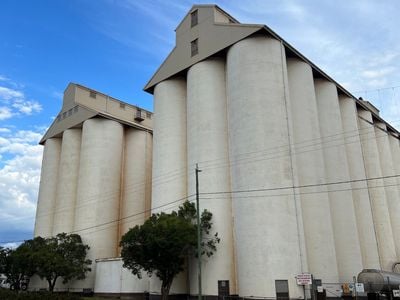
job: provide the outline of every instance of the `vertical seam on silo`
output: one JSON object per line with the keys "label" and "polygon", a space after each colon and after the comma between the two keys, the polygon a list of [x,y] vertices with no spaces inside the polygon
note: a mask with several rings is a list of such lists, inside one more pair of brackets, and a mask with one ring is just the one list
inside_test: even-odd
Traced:
{"label": "vertical seam on silo", "polygon": [[[239,294],[238,278],[237,269],[237,260],[236,245],[235,224],[233,199],[234,195],[232,195],[230,199],[231,203],[231,226],[233,255],[232,259],[233,267],[233,273],[235,285],[235,294]],[[229,182],[229,186],[232,191],[232,182],[230,158],[230,136],[229,131],[230,133],[229,122],[228,96],[227,77],[228,66],[227,63],[227,58],[228,54],[226,54],[225,73],[225,99],[226,103],[225,107],[226,111],[227,147],[228,170]]]}
{"label": "vertical seam on silo", "polygon": [[122,203],[125,199],[125,188],[124,190],[125,185],[124,183],[125,175],[124,177],[125,167],[126,141],[125,142],[126,137],[125,133],[126,129],[121,123],[121,126],[123,126],[123,133],[122,131],[123,136],[122,140],[123,146],[122,144],[121,161],[120,182],[120,194],[118,204],[118,217],[117,238],[117,243],[115,246],[117,255],[119,255],[119,241],[121,237],[123,224],[124,220],[122,217],[122,214],[121,207],[123,207]]}
{"label": "vertical seam on silo", "polygon": [[[367,188],[369,199],[372,218],[373,223],[373,227],[376,243],[380,266],[382,269],[382,257],[380,251],[378,239],[375,226],[376,226],[375,221],[374,212],[372,206],[372,201],[370,191],[370,187],[369,180],[366,180]],[[356,122],[358,130],[358,133],[361,151],[363,164],[365,179],[367,179],[367,174],[364,149],[361,136],[360,133],[360,128],[358,119],[359,119],[357,106],[355,105]]]}
{"label": "vertical seam on silo", "polygon": [[293,156],[292,147],[293,145],[291,141],[290,132],[290,127],[288,118],[287,95],[284,71],[284,57],[283,48],[284,46],[282,40],[280,43],[281,45],[280,50],[281,54],[282,78],[283,82],[284,98],[284,103],[286,116],[286,120],[288,140],[289,145],[288,149],[289,151],[290,163],[292,182],[293,197],[295,208],[296,221],[298,241],[299,252],[300,262],[301,271],[304,272],[303,260],[303,256],[301,244],[300,229],[299,223],[298,208],[297,201],[298,197],[296,196],[295,187],[295,183],[294,185],[295,178],[293,164]]}

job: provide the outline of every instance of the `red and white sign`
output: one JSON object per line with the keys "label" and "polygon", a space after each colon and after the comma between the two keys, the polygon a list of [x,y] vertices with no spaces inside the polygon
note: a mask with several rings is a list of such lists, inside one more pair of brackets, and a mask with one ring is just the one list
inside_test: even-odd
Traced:
{"label": "red and white sign", "polygon": [[308,273],[301,273],[303,274],[299,274],[296,276],[297,284],[300,285],[311,285],[312,283],[312,275]]}

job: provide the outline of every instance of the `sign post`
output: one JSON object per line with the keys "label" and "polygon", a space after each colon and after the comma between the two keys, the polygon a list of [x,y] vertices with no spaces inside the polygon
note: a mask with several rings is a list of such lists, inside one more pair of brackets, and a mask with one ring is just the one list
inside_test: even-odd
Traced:
{"label": "sign post", "polygon": [[304,300],[306,300],[306,293],[305,286],[307,285],[311,285],[312,283],[312,275],[309,273],[304,273],[296,275],[297,286],[298,285],[302,285],[303,286]]}

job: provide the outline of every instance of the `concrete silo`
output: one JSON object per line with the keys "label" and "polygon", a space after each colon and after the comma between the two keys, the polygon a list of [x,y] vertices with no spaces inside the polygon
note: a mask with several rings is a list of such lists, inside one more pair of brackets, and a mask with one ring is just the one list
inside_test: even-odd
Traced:
{"label": "concrete silo", "polygon": [[[231,196],[227,194],[217,199],[213,196],[208,197],[206,193],[220,190],[231,191],[229,166],[228,145],[228,133],[225,79],[225,61],[221,58],[211,58],[205,61],[197,63],[188,70],[187,81],[187,142],[188,194],[191,195],[196,193],[195,170],[197,162],[202,170],[199,176],[201,183],[201,193],[205,193],[200,202],[200,210],[207,209],[213,213],[213,233],[217,232],[222,241],[218,246],[218,251],[211,257],[204,260],[203,265],[203,294],[208,295],[214,295],[218,293],[218,286],[214,283],[223,278],[231,282],[231,292],[235,291],[235,274]],[[194,259],[190,267],[190,292],[195,295],[198,291],[197,268],[197,260]]]}
{"label": "concrete silo", "polygon": [[80,158],[81,136],[81,129],[68,129],[63,132],[62,141],[61,154],[57,184],[57,192],[53,226],[53,230],[52,234],[55,235],[62,232],[73,232],[76,196],[78,181],[78,177]]}
{"label": "concrete silo", "polygon": [[363,267],[362,262],[360,245],[358,235],[353,197],[350,179],[349,166],[346,154],[346,148],[344,139],[342,122],[336,85],[324,79],[316,79],[314,82],[315,87],[319,121],[321,136],[321,147],[323,148],[325,169],[325,179],[327,183],[343,182],[341,184],[327,185],[332,220],[338,268],[339,282],[351,282],[353,276],[359,272]]}
{"label": "concrete silo", "polygon": [[151,174],[152,152],[152,137],[148,132],[128,127],[125,131],[125,137],[123,161],[122,192],[122,198],[120,208],[120,236],[124,235],[128,230],[136,225],[140,225],[144,223],[145,219],[151,214],[150,208],[151,202]]}
{"label": "concrete silo", "polygon": [[391,147],[390,145],[388,132],[386,126],[383,122],[375,122],[375,134],[378,148],[379,156],[380,161],[382,170],[383,182],[385,190],[387,202],[390,218],[390,222],[392,229],[394,242],[396,250],[397,258],[399,261],[400,257],[400,205],[398,188],[395,168],[393,161]]}
{"label": "concrete silo", "polygon": [[[186,80],[182,78],[173,78],[160,83],[155,87],[154,96],[154,115],[155,115],[154,128],[158,129],[154,131],[153,140],[152,187],[152,201],[151,203],[152,213],[167,211],[177,210],[178,206],[188,199],[187,190],[187,173],[186,112]],[[180,294],[187,294],[187,274],[182,273],[175,279],[171,289],[171,293]],[[153,276],[150,281],[150,292],[155,293],[159,293],[161,284],[157,278]]]}
{"label": "concrete silo", "polygon": [[358,121],[356,104],[354,100],[347,96],[340,96],[339,101],[341,113],[343,128],[344,143],[346,147],[346,151],[349,168],[354,205],[354,210],[356,215],[358,235],[360,244],[363,268],[380,269],[380,265],[377,244],[376,234],[373,221],[371,203],[368,190],[368,184],[366,180],[366,176],[360,139],[360,134],[364,134],[358,128]]}
{"label": "concrete silo", "polygon": [[299,189],[306,241],[308,271],[325,281],[332,282],[338,282],[338,277],[336,255],[328,193],[325,184],[325,170],[323,152],[321,145],[321,138],[319,126],[318,113],[312,70],[308,64],[296,58],[288,58],[287,62],[290,104],[292,117],[294,153],[299,186],[312,186]]}
{"label": "concrete silo", "polygon": [[154,110],[155,116],[154,127],[158,129],[154,131],[153,154],[152,207],[156,212],[158,211],[175,209],[178,205],[185,201],[187,196],[187,185],[186,172],[187,172],[186,153],[186,80],[182,78],[176,78],[162,82],[155,87],[154,96]]}
{"label": "concrete silo", "polygon": [[[286,105],[283,74],[283,49],[281,43],[275,39],[263,36],[255,36],[236,43],[229,50],[227,56],[227,91],[228,107],[229,151],[231,167],[231,183],[233,191],[260,189],[272,189],[283,186],[293,187],[293,178],[289,153],[288,128],[286,117]],[[254,197],[244,194],[232,194],[232,200],[237,261],[238,290],[241,295],[263,295],[269,297],[274,297],[275,278],[289,278],[289,294],[298,298],[302,293],[291,274],[301,273],[296,214],[293,189],[285,191],[269,193],[265,191]],[[240,162],[238,158],[251,152],[260,152],[277,146],[281,147],[281,153],[271,157],[267,155],[259,160]],[[259,285],[258,281],[263,281],[264,285]]]}
{"label": "concrete silo", "polygon": [[45,141],[44,148],[41,175],[36,216],[34,236],[49,237],[52,235],[53,229],[54,210],[56,205],[57,184],[61,147],[61,138],[51,138]]}
{"label": "concrete silo", "polygon": [[[95,268],[94,259],[99,258],[113,257],[117,255],[118,232],[119,206],[120,197],[123,138],[123,126],[118,122],[106,119],[94,118],[85,121],[83,125],[80,163],[79,168],[79,179],[75,214],[74,231],[82,236],[83,241],[91,246],[87,257],[93,261],[92,269]],[[85,280],[86,281],[77,283],[89,288],[94,285],[93,270]]]}
{"label": "concrete silo", "polygon": [[363,109],[359,109],[358,112],[359,119],[358,119],[360,131],[362,132],[361,139],[365,167],[368,180],[369,195],[370,195],[375,230],[377,237],[378,246],[381,268],[387,271],[391,271],[393,263],[397,261],[396,250],[394,242],[392,229],[390,221],[390,216],[383,179],[382,178],[382,172],[376,136],[371,112]]}

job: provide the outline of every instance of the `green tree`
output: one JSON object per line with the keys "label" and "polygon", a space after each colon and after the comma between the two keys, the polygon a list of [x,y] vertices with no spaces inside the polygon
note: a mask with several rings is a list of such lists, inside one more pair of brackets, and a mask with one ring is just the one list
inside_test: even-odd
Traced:
{"label": "green tree", "polygon": [[[162,300],[166,300],[168,296],[173,280],[180,272],[184,270],[185,262],[189,255],[196,253],[197,237],[197,227],[195,223],[197,213],[194,204],[186,201],[177,212],[153,214],[144,224],[130,229],[122,238],[120,245],[122,247],[121,254],[125,267],[131,270],[138,278],[142,278],[142,271],[145,271],[150,276],[154,273],[161,281],[161,296]],[[201,254],[211,256],[216,250],[216,245],[220,240],[217,233],[210,237],[210,231],[212,227],[212,214],[205,209],[201,215],[201,230],[205,239],[201,242],[202,247]]]}
{"label": "green tree", "polygon": [[87,271],[90,271],[91,260],[86,259],[86,257],[89,246],[83,244],[80,236],[76,234],[71,234],[61,233],[54,237],[43,239],[38,237],[33,240],[38,246],[35,250],[33,256],[36,268],[36,274],[41,278],[47,280],[49,287],[49,291],[53,291],[58,278],[62,277],[64,284],[73,279],[85,279]]}
{"label": "green tree", "polygon": [[32,252],[33,246],[32,240],[27,240],[15,249],[4,248],[0,250],[0,264],[1,272],[7,277],[7,281],[9,282],[12,289],[20,290],[20,289],[25,278],[31,277],[35,272],[35,268],[32,255],[33,251]]}

